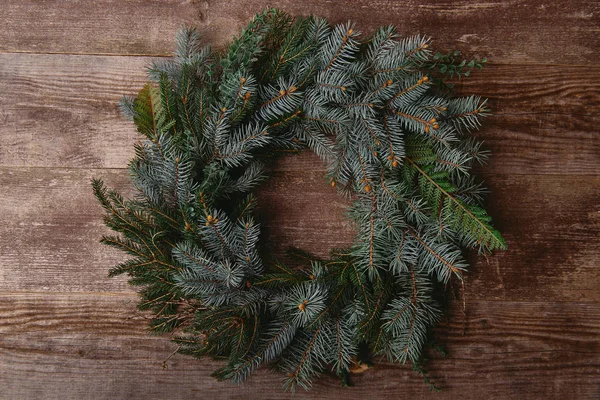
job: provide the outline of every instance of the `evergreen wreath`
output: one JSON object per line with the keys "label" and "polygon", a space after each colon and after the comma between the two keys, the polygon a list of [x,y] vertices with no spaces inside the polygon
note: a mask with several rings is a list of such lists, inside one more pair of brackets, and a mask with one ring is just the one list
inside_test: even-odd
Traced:
{"label": "evergreen wreath", "polygon": [[[314,377],[329,369],[346,383],[354,364],[378,356],[394,362],[410,362],[422,372],[423,350],[442,313],[439,293],[453,276],[459,279],[468,267],[461,249],[475,249],[484,254],[507,246],[481,205],[484,189],[470,174],[473,163],[485,161],[487,154],[469,134],[480,127],[480,119],[488,114],[485,101],[477,97],[454,98],[443,86],[444,75],[467,75],[482,62],[455,62],[459,54],[433,55],[426,36],[399,37],[393,26],[382,27],[364,42],[351,23],[330,27],[322,17],[294,18],[271,8],[256,16],[226,50],[216,52],[202,45],[197,30],[185,29],[178,36],[175,57],[155,62],[149,68],[150,81],[135,98],[124,98],[120,107],[146,139],[135,145],[135,158],[128,164],[137,195],[128,200],[96,179],[91,183],[96,196],[106,211],[105,224],[120,235],[103,237],[101,242],[124,251],[134,257],[110,270],[110,276],[128,273],[131,284],[141,287],[139,309],[153,311],[151,330],[156,333],[173,332],[179,352],[200,358],[206,355],[227,360],[213,375],[219,379],[244,380],[258,367],[268,365],[285,372],[285,388],[293,390],[298,386],[308,389]],[[266,165],[275,157],[311,148],[327,165],[327,182],[354,201],[349,214],[358,231],[352,248],[333,251],[326,261],[296,249],[302,268],[292,268],[272,259],[260,246],[260,229],[252,214],[257,201],[252,192],[266,177]]]}

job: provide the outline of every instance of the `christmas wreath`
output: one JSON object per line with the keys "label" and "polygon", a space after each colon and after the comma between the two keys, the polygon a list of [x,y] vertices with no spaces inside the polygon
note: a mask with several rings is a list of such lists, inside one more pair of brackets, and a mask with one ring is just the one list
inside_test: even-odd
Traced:
{"label": "christmas wreath", "polygon": [[[188,28],[179,33],[175,57],[154,62],[149,68],[150,81],[135,98],[124,98],[120,107],[146,139],[135,145],[135,157],[128,166],[137,195],[128,200],[96,179],[92,183],[94,193],[106,211],[105,224],[120,235],[102,237],[102,242],[127,252],[132,258],[110,270],[110,275],[128,274],[132,285],[140,286],[140,310],[152,310],[152,332],[173,332],[178,351],[196,357],[210,356],[227,361],[213,376],[241,383],[259,366],[269,365],[284,372],[286,389],[309,388],[314,377],[329,369],[346,383],[354,364],[380,356],[390,361],[422,365],[423,349],[442,313],[439,292],[453,277],[460,279],[467,267],[461,249],[476,249],[482,254],[507,247],[481,204],[484,188],[469,174],[473,163],[483,161],[487,154],[469,134],[480,127],[480,119],[487,114],[486,101],[474,96],[457,98],[449,94],[443,78],[449,74],[468,75],[473,67],[481,67],[479,60],[459,62],[455,53],[433,55],[427,38],[420,36],[400,38],[393,27],[382,27],[364,41],[351,23],[332,27],[321,17],[293,18],[278,10],[267,10],[255,17],[227,49],[218,52],[202,46],[198,31]],[[332,251],[329,259],[320,259],[295,249],[301,267],[291,268],[265,254],[253,212],[257,201],[252,192],[266,177],[266,165],[276,157],[306,148],[312,149],[327,165],[326,182],[354,201],[348,213],[358,232],[351,248]]]}

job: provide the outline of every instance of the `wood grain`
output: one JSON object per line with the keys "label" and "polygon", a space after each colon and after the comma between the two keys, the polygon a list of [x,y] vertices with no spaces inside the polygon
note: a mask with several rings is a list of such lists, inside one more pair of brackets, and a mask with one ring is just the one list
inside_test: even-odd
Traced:
{"label": "wood grain", "polygon": [[113,0],[79,1],[47,0],[43,2],[32,0],[3,0],[0,17],[3,28],[0,33],[0,51],[9,52],[120,54],[168,54],[173,50],[172,39],[179,26],[195,23],[210,42],[221,47],[245,25],[253,15],[268,6],[275,6],[296,15],[316,14],[327,18],[333,23],[344,23],[349,20],[356,21],[359,30],[370,32],[380,25],[391,24],[399,26],[399,32],[405,35],[420,33],[433,36],[438,47],[447,49],[459,47],[469,53],[487,56],[494,61],[505,63],[527,63],[594,64],[597,59],[596,52],[600,45],[597,29],[600,19],[598,2],[591,0],[573,0],[566,2],[548,2],[543,0],[471,1],[427,1],[357,0],[344,2],[313,0],[303,1],[279,0],[275,3],[265,0],[202,1],[198,0],[141,0],[119,1]]}
{"label": "wood grain", "polygon": [[[600,206],[598,202],[600,178],[585,176],[558,176],[496,175],[489,181],[494,200],[488,206],[498,228],[508,241],[509,250],[488,258],[480,257],[472,267],[473,273],[468,275],[467,298],[533,301],[545,299],[583,301],[600,300],[597,284],[597,262],[600,257]],[[0,246],[0,290],[65,292],[84,291],[117,292],[130,291],[122,279],[107,279],[107,270],[127,256],[97,243],[102,234],[110,232],[102,225],[102,210],[93,197],[89,185],[90,177],[103,177],[110,186],[129,192],[127,172],[122,170],[56,169],[44,168],[0,168],[0,186],[11,190],[0,192],[0,212],[4,217]],[[331,248],[351,245],[353,237],[353,228],[343,215],[348,203],[323,181],[323,171],[300,171],[275,171],[258,195],[260,206],[258,217],[262,224],[263,241],[276,256],[283,257],[288,246],[296,246],[326,257]],[[311,153],[285,159],[300,159],[306,166],[319,161]]]}
{"label": "wood grain", "polygon": [[[135,310],[135,297],[125,294],[2,293],[0,297],[0,387],[14,399],[37,398],[87,399],[91,392],[95,399],[195,398],[286,399],[289,395],[278,390],[282,376],[263,370],[256,373],[241,387],[215,381],[208,375],[221,364],[208,360],[200,362],[188,357],[176,355],[167,362],[168,369],[162,369],[162,363],[176,348],[166,337],[149,336],[145,330],[145,315]],[[449,351],[446,359],[431,353],[430,374],[444,390],[440,393],[431,394],[420,378],[407,367],[382,363],[353,378],[356,386],[342,391],[335,379],[326,377],[317,383],[311,392],[298,391],[297,397],[311,399],[339,398],[340,393],[357,398],[388,398],[400,393],[407,397],[450,399],[460,390],[462,399],[481,399],[482,392],[490,399],[516,398],[521,399],[557,398],[595,399],[600,387],[600,305],[593,303],[475,301],[468,304],[467,318],[462,317],[459,305],[453,306],[450,322],[440,326],[436,335]],[[144,385],[131,385],[142,381]]]}
{"label": "wood grain", "polygon": [[3,26],[0,32],[0,51],[9,52],[111,54],[138,54],[147,55],[166,54],[172,52],[174,35],[181,26],[202,20],[202,13],[197,1],[181,0],[130,0],[126,1],[114,0],[66,0],[35,1],[2,0],[0,20]]}
{"label": "wood grain", "polygon": [[[145,67],[152,59],[144,57],[122,57],[58,55],[0,54],[0,108],[0,165],[9,166],[123,168],[133,154],[133,142],[139,139],[132,124],[120,116],[116,103],[124,95],[133,95],[144,85]],[[600,170],[600,138],[597,127],[600,120],[597,111],[600,106],[600,67],[553,67],[492,65],[462,82],[456,87],[459,93],[487,96],[494,114],[479,134],[493,153],[489,167],[495,173],[518,174],[598,174]],[[296,171],[315,167],[289,163],[281,165],[285,168],[295,165]]]}
{"label": "wood grain", "polygon": [[[355,388],[340,389],[337,381],[328,377],[315,383],[314,391],[296,393],[296,397],[314,399],[349,398],[476,399],[600,399],[600,133],[598,112],[600,108],[600,4],[593,0],[422,1],[362,0],[347,1],[237,0],[3,0],[0,5],[0,282],[0,399],[116,399],[179,398],[290,399],[280,388],[280,376],[261,369],[242,387],[216,382],[209,375],[220,363],[208,360],[200,362],[177,354],[161,367],[175,348],[166,337],[149,336],[145,329],[147,316],[135,310],[137,297],[124,278],[107,279],[107,269],[124,258],[122,254],[97,243],[101,235],[109,231],[102,225],[102,212],[90,193],[89,178],[102,176],[109,185],[130,194],[126,165],[133,152],[132,145],[138,138],[131,124],[120,117],[115,104],[122,95],[135,94],[145,81],[144,68],[153,57],[170,55],[176,31],[184,24],[195,25],[216,48],[223,47],[264,5],[276,6],[297,15],[315,13],[335,23],[353,19],[364,33],[391,22],[404,34],[424,33],[433,36],[433,47],[443,50],[458,48],[469,56],[487,56],[491,65],[458,84],[458,92],[488,97],[493,114],[479,134],[494,155],[480,173],[493,193],[488,209],[510,248],[487,259],[470,255],[471,268],[463,288],[450,286],[448,290],[461,296],[451,302],[450,315],[437,330],[437,337],[448,346],[447,359],[431,353],[430,374],[445,390],[434,395],[409,368],[385,363],[354,377]],[[313,155],[281,158],[273,168],[273,176],[259,193],[264,242],[279,257],[290,244],[324,256],[331,247],[351,244],[354,230],[343,214],[347,203],[322,181],[323,168]]]}
{"label": "wood grain", "polygon": [[0,165],[47,166],[71,167],[76,166],[101,167],[124,167],[132,156],[133,144],[138,137],[132,124],[120,115],[117,104],[122,95],[135,94],[144,85],[145,67],[152,59],[140,57],[118,57],[10,54],[1,54],[0,59],[0,90],[3,94],[0,98],[0,139],[2,143],[0,154]]}

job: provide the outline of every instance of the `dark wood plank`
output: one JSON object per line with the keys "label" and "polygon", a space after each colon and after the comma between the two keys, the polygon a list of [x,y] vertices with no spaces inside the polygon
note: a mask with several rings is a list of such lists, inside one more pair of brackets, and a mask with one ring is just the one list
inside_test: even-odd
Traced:
{"label": "dark wood plank", "polygon": [[[470,257],[472,266],[465,283],[467,299],[536,300],[545,299],[600,300],[600,293],[597,288],[598,264],[600,257],[600,176],[500,175],[488,171],[483,175],[491,192],[487,207],[496,225],[508,242],[508,251],[498,252],[490,257]],[[351,243],[353,233],[351,225],[343,219],[339,220],[344,203],[325,182],[321,171],[277,171],[259,192],[259,216],[264,225],[270,247],[274,253],[283,255],[289,245],[309,250],[321,256],[326,256],[329,250],[342,242]],[[297,157],[306,165],[315,165],[319,161],[314,155],[307,153]],[[294,163],[295,157],[288,157],[280,163]]]}
{"label": "dark wood plank", "polygon": [[122,2],[107,0],[89,2],[52,0],[41,2],[33,0],[4,0],[0,20],[3,26],[0,36],[0,52],[45,52],[109,54],[168,54],[172,49],[172,38],[180,25],[194,23],[204,32],[208,40],[219,46],[223,45],[244,26],[253,15],[268,6],[275,6],[296,15],[317,14],[328,18],[332,23],[345,22],[350,19],[357,22],[358,29],[369,32],[381,25],[395,24],[404,35],[420,33],[432,36],[441,48],[460,48],[470,53],[486,55],[495,61],[504,63],[533,62],[572,64],[594,64],[597,59],[596,51],[600,44],[597,29],[599,24],[598,3],[592,0],[572,0],[568,2],[548,2],[541,0],[482,1],[478,2],[462,1],[442,2],[431,0],[416,2],[399,2],[388,0],[358,0],[351,3],[313,0],[306,1],[280,0],[275,3],[264,0],[216,2],[212,1],[152,0],[137,0]]}
{"label": "dark wood plank", "polygon": [[[600,177],[580,176],[559,176],[495,175],[490,177],[489,184],[493,194],[489,209],[498,227],[508,240],[509,250],[489,257],[489,264],[480,256],[467,278],[466,299],[539,300],[547,299],[583,301],[600,300],[600,294],[597,289],[597,263],[600,258],[600,208],[599,197]],[[118,262],[124,260],[125,256],[98,243],[100,236],[109,232],[102,224],[102,211],[93,198],[89,184],[91,176],[104,177],[109,185],[129,191],[127,173],[123,170],[58,169],[41,168],[0,168],[0,213],[4,218],[0,233],[0,290],[49,291],[88,291],[117,292],[130,291],[122,279],[107,279],[106,274],[108,269]],[[263,239],[275,254],[282,257],[287,246],[296,246],[326,257],[330,249],[351,244],[353,236],[352,225],[343,217],[347,202],[324,181],[322,171],[276,171],[259,193],[259,218],[263,223]],[[296,156],[306,164],[317,161],[311,153]]]}
{"label": "dark wood plank", "polygon": [[[281,376],[262,370],[256,373],[241,387],[215,381],[209,374],[221,364],[207,359],[201,362],[177,354],[167,362],[168,368],[162,369],[162,363],[176,348],[166,337],[149,336],[144,315],[134,309],[135,297],[128,295],[104,295],[84,293],[1,293],[0,298],[0,384],[3,398],[75,399],[92,397],[96,399],[194,398],[287,399],[290,395],[280,390]],[[477,301],[469,304],[464,318],[458,304],[453,307],[451,322],[443,325],[437,331],[438,339],[447,346],[447,358],[431,353],[430,374],[444,390],[434,395],[409,368],[390,364],[380,364],[353,378],[356,387],[342,389],[336,380],[327,377],[317,382],[311,392],[298,391],[300,398],[320,399],[350,397],[389,398],[399,394],[416,399],[507,399],[596,399],[600,385],[600,307],[597,303],[557,302],[501,302]]]}
{"label": "dark wood plank", "polygon": [[594,75],[600,77],[600,70],[593,72],[583,67],[564,68],[556,66],[499,66],[491,65],[456,84],[457,94],[469,95],[474,94],[487,98],[492,113],[477,136],[485,141],[486,147],[492,151],[492,156],[485,170],[500,173],[523,173],[532,174],[545,173],[560,174],[567,173],[600,175],[600,119],[597,112],[600,108],[600,85],[588,82]]}
{"label": "dark wood plank", "polygon": [[[74,56],[58,55],[0,54],[0,110],[0,166],[91,167],[112,168],[124,167],[133,153],[132,143],[139,138],[132,124],[120,117],[116,103],[122,95],[134,94],[144,85],[145,67],[151,58],[136,57]],[[584,174],[595,175],[600,172],[600,139],[597,110],[600,106],[600,67],[518,66],[492,65],[459,84],[459,93],[487,95],[494,113],[479,135],[494,154],[488,168],[495,173],[520,174]],[[316,167],[293,162],[281,166],[298,170]]]}

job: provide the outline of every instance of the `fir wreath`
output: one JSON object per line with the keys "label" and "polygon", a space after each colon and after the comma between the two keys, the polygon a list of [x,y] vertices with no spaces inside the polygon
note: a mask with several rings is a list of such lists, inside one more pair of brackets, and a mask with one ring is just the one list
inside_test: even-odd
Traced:
{"label": "fir wreath", "polygon": [[[275,9],[258,14],[226,50],[217,53],[202,45],[195,29],[184,29],[178,36],[175,57],[153,63],[149,69],[150,82],[133,98],[123,99],[122,109],[146,139],[135,146],[135,156],[129,166],[137,197],[127,200],[98,180],[91,182],[96,196],[106,211],[105,224],[121,236],[104,236],[101,241],[134,257],[110,270],[110,276],[128,273],[132,285],[141,286],[139,309],[153,311],[151,330],[158,333],[175,331],[178,351],[198,358],[207,355],[228,360],[213,376],[241,383],[259,366],[269,365],[285,372],[285,388],[309,388],[314,377],[328,369],[346,381],[354,362],[376,356],[420,367],[432,327],[439,321],[442,307],[435,291],[468,269],[460,248],[476,249],[482,254],[507,247],[481,206],[483,187],[469,174],[474,161],[482,162],[487,155],[468,133],[479,128],[481,119],[489,112],[479,97],[454,98],[432,82],[447,73],[468,75],[477,62],[454,62],[456,54],[432,55],[427,37],[417,36],[400,39],[393,27],[383,27],[362,43],[352,24],[331,26],[321,17],[293,18]],[[309,147],[327,164],[327,181],[355,201],[349,213],[358,231],[352,248],[332,251],[330,259],[322,260],[296,250],[306,268],[290,268],[261,253],[259,224],[252,218],[257,199],[251,193],[265,178],[265,166],[273,157]]]}

